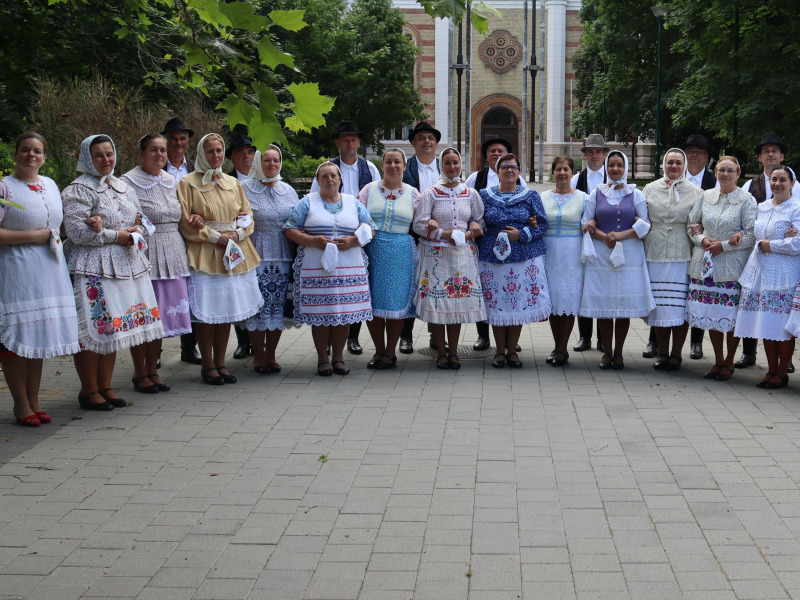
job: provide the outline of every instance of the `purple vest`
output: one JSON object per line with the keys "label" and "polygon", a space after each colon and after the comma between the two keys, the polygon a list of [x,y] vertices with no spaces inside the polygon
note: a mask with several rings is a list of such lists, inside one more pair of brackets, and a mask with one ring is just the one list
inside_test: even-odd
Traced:
{"label": "purple vest", "polygon": [[620,232],[632,228],[636,214],[633,200],[634,192],[632,192],[622,198],[619,204],[616,206],[609,204],[607,198],[598,189],[595,216],[597,223],[597,228],[606,233],[615,232]]}

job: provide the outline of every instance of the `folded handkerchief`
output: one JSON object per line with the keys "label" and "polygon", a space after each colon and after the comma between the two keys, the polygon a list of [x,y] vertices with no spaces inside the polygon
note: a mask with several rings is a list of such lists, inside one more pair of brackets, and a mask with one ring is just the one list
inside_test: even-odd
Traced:
{"label": "folded handkerchief", "polygon": [[591,263],[595,261],[597,257],[591,236],[587,231],[583,235],[581,257],[581,262],[585,264],[586,262]]}
{"label": "folded handkerchief", "polygon": [[50,238],[49,243],[50,249],[54,254],[59,263],[63,258],[63,245],[58,231],[54,229],[50,229]]}
{"label": "folded handkerchief", "polygon": [[461,231],[457,230],[453,230],[451,234],[451,238],[456,246],[460,247],[466,245],[465,233]]}
{"label": "folded handkerchief", "polygon": [[240,248],[233,240],[229,239],[223,259],[223,263],[226,270],[232,270],[239,264],[245,260],[242,252]]}
{"label": "folded handkerchief", "polygon": [[137,232],[131,234],[133,241],[133,245],[136,250],[142,252],[146,252],[148,245],[144,238],[142,234]]}
{"label": "folded handkerchief", "polygon": [[714,268],[713,263],[713,258],[710,250],[703,253],[703,258],[701,270],[701,275],[702,279],[710,278],[713,277]]}
{"label": "folded handkerchief", "polygon": [[156,228],[146,215],[142,215],[141,219],[143,227],[147,230],[148,234],[152,235],[156,230]]}
{"label": "folded handkerchief", "polygon": [[610,257],[610,261],[613,267],[619,267],[625,264],[625,259],[623,245],[621,242],[617,242],[614,248],[611,253]]}
{"label": "folded handkerchief", "polygon": [[372,229],[367,223],[362,223],[355,232],[355,235],[358,239],[359,243],[362,247],[371,241],[372,237]]}
{"label": "folded handkerchief", "polygon": [[510,256],[511,252],[510,243],[506,232],[500,232],[497,237],[493,247],[493,252],[498,259],[498,260],[503,261]]}
{"label": "folded handkerchief", "polygon": [[328,272],[332,272],[338,267],[338,249],[335,243],[328,242],[322,256],[321,263],[324,270]]}
{"label": "folded handkerchief", "polygon": [[247,228],[252,222],[250,215],[245,214],[237,216],[236,222],[237,226],[243,228]]}

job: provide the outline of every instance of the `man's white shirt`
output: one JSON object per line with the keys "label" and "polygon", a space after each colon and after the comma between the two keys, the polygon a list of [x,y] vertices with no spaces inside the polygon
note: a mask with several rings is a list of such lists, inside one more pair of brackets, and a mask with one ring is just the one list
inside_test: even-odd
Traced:
{"label": "man's white shirt", "polygon": [[417,158],[418,172],[420,192],[424,191],[437,183],[440,175],[437,165],[436,158],[433,159],[431,163],[426,165],[420,161],[418,157]]}
{"label": "man's white shirt", "polygon": [[181,165],[177,168],[173,166],[171,162],[167,159],[166,169],[168,173],[174,177],[177,183],[181,178],[189,173],[188,168],[188,164],[184,155]]}
{"label": "man's white shirt", "polygon": [[[605,182],[605,171],[603,165],[599,170],[595,171],[587,166],[587,193],[591,193],[596,187]],[[580,174],[580,172],[572,176],[571,183],[571,187],[577,189],[577,184]]]}
{"label": "man's white shirt", "polygon": [[[687,169],[687,179],[692,183],[698,187],[702,188],[702,181],[706,170],[704,167],[698,174],[692,175]],[[719,183],[717,180],[715,187],[719,187]]]}
{"label": "man's white shirt", "polygon": [[[765,177],[765,188],[766,194],[765,199],[768,200],[772,199],[773,195],[771,188],[769,177]],[[800,184],[796,179],[792,187],[792,191],[791,196],[797,199],[800,199]],[[743,190],[749,192],[751,186],[752,180],[748,180],[742,187]]]}
{"label": "man's white shirt", "polygon": [[[359,181],[359,174],[358,159],[352,165],[348,165],[341,161],[339,167],[341,172],[343,185],[341,193],[347,194],[355,196],[360,192]],[[380,173],[375,165],[371,161],[367,160],[367,165],[372,176],[371,181],[379,181],[381,177]],[[312,183],[311,192],[319,192],[319,187],[316,176]]]}
{"label": "man's white shirt", "polygon": [[[499,177],[496,171],[489,169],[487,179],[486,189],[499,185]],[[467,179],[465,183],[466,187],[474,188],[478,173],[477,171],[471,174]],[[519,185],[527,186],[521,175],[518,178]]]}

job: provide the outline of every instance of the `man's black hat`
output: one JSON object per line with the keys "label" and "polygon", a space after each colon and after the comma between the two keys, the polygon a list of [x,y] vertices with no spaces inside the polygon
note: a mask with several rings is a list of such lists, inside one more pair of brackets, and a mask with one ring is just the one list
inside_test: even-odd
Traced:
{"label": "man's black hat", "polygon": [[426,121],[421,121],[411,130],[408,137],[408,141],[412,142],[417,134],[421,132],[430,132],[434,134],[437,144],[441,141],[441,132],[433,127]]}
{"label": "man's black hat", "polygon": [[506,147],[507,153],[512,153],[512,148],[510,142],[501,138],[494,138],[486,141],[482,143],[481,150],[482,154],[485,159],[488,153],[488,149],[490,145],[497,144],[501,144]]}
{"label": "man's black hat", "polygon": [[171,131],[183,131],[187,133],[189,138],[190,138],[194,135],[194,131],[190,129],[183,123],[179,117],[173,117],[165,123],[164,129],[160,134],[165,135]]}
{"label": "man's black hat", "polygon": [[243,134],[238,134],[233,138],[228,146],[227,146],[225,154],[229,159],[233,151],[238,148],[245,147],[253,147],[252,139],[248,136]]}
{"label": "man's black hat", "polygon": [[361,136],[362,132],[359,131],[358,127],[355,122],[349,121],[342,121],[337,127],[337,131],[335,135],[334,134],[334,139],[338,138],[340,134],[355,134]]}
{"label": "man's black hat", "polygon": [[768,133],[761,137],[760,143],[754,147],[754,151],[756,155],[760,155],[763,146],[769,144],[778,146],[782,154],[788,154],[788,146],[782,142],[781,138],[776,134],[772,133]]}

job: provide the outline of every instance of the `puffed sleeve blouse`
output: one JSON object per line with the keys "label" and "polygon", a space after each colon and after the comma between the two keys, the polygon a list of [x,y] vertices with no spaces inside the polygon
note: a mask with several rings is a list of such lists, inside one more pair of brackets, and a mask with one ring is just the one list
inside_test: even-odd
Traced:
{"label": "puffed sleeve blouse", "polygon": [[[462,184],[452,188],[437,184],[424,191],[414,216],[413,231],[421,236],[421,243],[428,245],[441,245],[441,230],[458,230],[466,232],[470,223],[474,221],[483,229],[485,225],[483,203],[477,191]],[[439,224],[440,230],[428,233],[426,225],[431,218]]]}
{"label": "puffed sleeve blouse", "polygon": [[[172,279],[189,276],[189,264],[187,259],[185,243],[179,231],[179,224],[181,217],[181,208],[177,195],[177,183],[172,175],[162,170],[159,177],[152,176],[138,166],[122,176],[123,180],[130,184],[137,195],[142,212],[152,223],[157,230],[148,237],[148,255],[151,266],[151,279]],[[145,228],[142,233],[148,235]]]}
{"label": "puffed sleeve blouse", "polygon": [[241,183],[252,210],[254,217],[254,231],[250,238],[262,261],[280,262],[284,261],[289,262],[293,261],[292,243],[284,236],[283,225],[289,217],[298,201],[298,196],[295,190],[289,185],[281,181],[270,187],[255,179],[248,179]]}
{"label": "puffed sleeve blouse", "polygon": [[[82,174],[62,191],[64,211],[64,226],[68,239],[63,246],[70,273],[74,274],[122,279],[136,278],[149,273],[150,265],[147,255],[132,246],[121,246],[115,243],[118,237],[118,230],[134,227],[137,213],[142,213],[137,196],[131,187],[120,179],[110,177],[104,182],[88,174]],[[85,221],[93,216],[101,216],[103,229],[99,232],[92,231]]]}
{"label": "puffed sleeve blouse", "polygon": [[[179,229],[186,242],[188,259],[191,267],[197,270],[212,274],[227,274],[223,262],[226,247],[215,244],[222,231],[235,231],[239,246],[245,259],[232,270],[233,274],[245,273],[257,267],[261,260],[249,238],[254,230],[253,213],[250,205],[238,180],[223,174],[219,179],[204,185],[202,181],[203,173],[193,172],[179,180],[177,193],[181,204],[182,215]],[[189,219],[192,214],[200,214],[206,225],[198,231],[189,225]],[[245,228],[238,227],[236,220],[240,214],[250,216],[251,223]]]}
{"label": "puffed sleeve blouse", "polygon": [[[704,232],[691,237],[694,247],[688,275],[696,279],[701,279],[704,250],[701,242],[707,237],[721,242],[722,252],[713,258],[714,270],[713,277],[716,282],[737,281],[755,243],[754,228],[757,212],[757,204],[753,196],[739,188],[728,194],[721,194],[719,187],[704,192],[690,213],[687,228],[687,232],[692,224],[702,224]],[[742,240],[738,246],[731,246],[728,239],[736,232],[743,232]]]}

